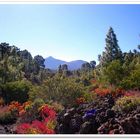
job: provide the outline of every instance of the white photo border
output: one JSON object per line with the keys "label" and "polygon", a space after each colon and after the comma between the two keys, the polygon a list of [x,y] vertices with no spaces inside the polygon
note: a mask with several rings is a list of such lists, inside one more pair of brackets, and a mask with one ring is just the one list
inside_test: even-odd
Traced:
{"label": "white photo border", "polygon": [[[10,5],[18,4],[16,5],[25,4],[29,5],[44,4],[77,4],[79,5],[84,4],[104,4],[104,5],[108,4],[112,5],[116,5],[120,4],[125,5],[132,4],[130,5],[136,4],[140,4],[140,0],[0,0],[0,5],[5,4],[12,4]],[[0,134],[0,138],[140,138],[140,134],[107,134]]]}

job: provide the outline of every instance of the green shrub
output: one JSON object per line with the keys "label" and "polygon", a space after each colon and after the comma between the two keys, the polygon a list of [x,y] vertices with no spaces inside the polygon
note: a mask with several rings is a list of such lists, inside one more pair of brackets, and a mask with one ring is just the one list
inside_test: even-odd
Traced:
{"label": "green shrub", "polygon": [[10,103],[12,101],[17,101],[21,103],[23,103],[27,101],[28,99],[29,83],[30,82],[24,81],[17,81],[13,82],[9,82],[4,85],[3,86],[3,91],[2,96],[5,101],[5,103]]}
{"label": "green shrub", "polygon": [[82,84],[78,83],[75,82],[75,79],[70,78],[54,77],[53,77],[44,82],[44,84],[40,87],[36,87],[30,91],[29,95],[29,99],[33,101],[34,99],[39,98],[43,99],[44,101],[48,103],[50,101],[57,102],[63,105],[64,106],[72,106],[77,102],[75,102],[77,98],[81,97],[84,93],[84,88]]}
{"label": "green shrub", "polygon": [[107,67],[103,69],[103,74],[105,81],[112,85],[113,84],[114,85],[118,85],[121,80],[123,77],[123,72],[122,74],[123,70],[120,60],[119,62],[119,60],[115,60],[111,62]]}
{"label": "green shrub", "polygon": [[125,96],[121,98],[120,98],[116,101],[115,106],[112,108],[116,111],[118,111],[123,113],[124,112],[125,113],[136,109],[138,105],[139,107],[140,103],[140,97],[138,96]]}
{"label": "green shrub", "polygon": [[75,103],[76,99],[82,96],[83,96],[84,92],[84,88],[82,84],[78,83],[75,82],[74,79],[68,78],[53,78],[49,79],[49,80],[45,82],[44,86],[46,95],[47,95],[47,99],[50,100],[56,101],[60,103],[64,106],[71,106],[75,105]]}
{"label": "green shrub", "polygon": [[90,93],[86,93],[82,96],[86,99],[84,100],[89,103],[96,100],[97,96],[96,94]]}
{"label": "green shrub", "polygon": [[40,98],[45,102],[49,101],[47,99],[47,94],[46,96],[45,91],[43,87],[44,86],[32,86],[29,92],[29,100],[33,102],[34,102],[34,100],[38,99],[36,98]]}
{"label": "green shrub", "polygon": [[123,79],[120,83],[120,85],[122,88],[129,89],[140,88],[140,65],[137,65],[134,70],[131,71],[130,75],[129,75]]}

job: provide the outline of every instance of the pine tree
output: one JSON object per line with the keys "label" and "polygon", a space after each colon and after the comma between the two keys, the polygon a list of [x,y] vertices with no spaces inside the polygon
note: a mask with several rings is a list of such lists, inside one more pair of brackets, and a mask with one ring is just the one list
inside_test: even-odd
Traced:
{"label": "pine tree", "polygon": [[100,64],[104,66],[105,65],[113,61],[114,60],[121,60],[122,58],[122,52],[118,44],[118,41],[115,33],[114,32],[114,31],[112,27],[110,27],[108,32],[107,35],[106,40],[105,38],[106,44],[105,51],[103,52],[101,57],[100,58]]}
{"label": "pine tree", "polygon": [[42,56],[38,55],[37,54],[34,58],[34,60],[41,68],[45,68],[44,61],[45,63],[45,60]]}

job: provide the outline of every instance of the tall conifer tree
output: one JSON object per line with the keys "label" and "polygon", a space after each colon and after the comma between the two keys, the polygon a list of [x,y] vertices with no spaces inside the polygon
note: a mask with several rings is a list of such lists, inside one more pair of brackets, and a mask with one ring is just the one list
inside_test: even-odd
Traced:
{"label": "tall conifer tree", "polygon": [[122,60],[122,52],[118,44],[118,41],[115,33],[114,32],[114,31],[112,27],[110,27],[108,32],[106,36],[106,40],[105,38],[106,44],[105,51],[103,52],[101,57],[100,58],[100,64],[104,66],[105,65],[113,61],[114,60]]}

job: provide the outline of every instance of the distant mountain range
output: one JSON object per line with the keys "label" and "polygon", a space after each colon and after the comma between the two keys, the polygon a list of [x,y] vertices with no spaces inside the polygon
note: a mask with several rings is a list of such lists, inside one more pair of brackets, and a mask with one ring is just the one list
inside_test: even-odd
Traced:
{"label": "distant mountain range", "polygon": [[77,60],[68,62],[54,58],[51,56],[49,58],[48,56],[45,60],[45,64],[44,62],[45,66],[45,68],[48,68],[53,70],[57,70],[59,65],[67,64],[68,65],[68,69],[71,70],[75,70],[81,68],[82,64],[87,62],[82,60]]}

